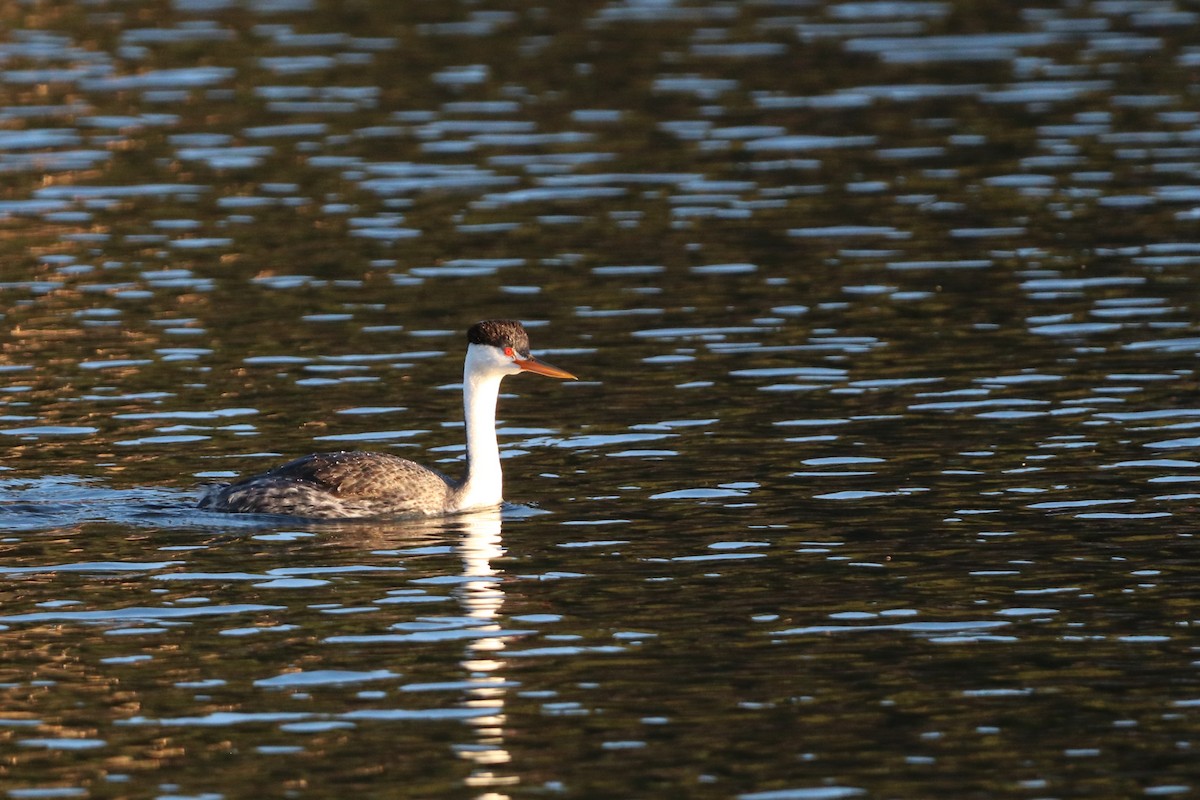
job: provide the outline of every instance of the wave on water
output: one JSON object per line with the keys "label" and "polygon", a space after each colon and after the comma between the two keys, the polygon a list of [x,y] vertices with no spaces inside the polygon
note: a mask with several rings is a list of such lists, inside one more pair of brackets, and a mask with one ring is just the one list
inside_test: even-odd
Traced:
{"label": "wave on water", "polygon": [[64,527],[91,522],[108,522],[144,527],[262,527],[263,520],[222,518],[218,523],[211,514],[197,509],[198,491],[156,487],[112,488],[94,480],[77,476],[48,476],[35,478],[0,480],[0,531],[25,531]]}
{"label": "wave on water", "polygon": [[[247,530],[278,527],[281,522],[318,526],[324,529],[345,525],[379,525],[381,520],[299,520],[294,517],[264,514],[232,514],[201,510],[197,506],[202,487],[187,489],[156,487],[111,488],[93,479],[76,476],[50,476],[37,478],[0,480],[0,532],[34,531],[61,528],[96,522],[122,524],[136,527]],[[407,529],[424,528],[455,529],[467,517],[449,517],[426,520],[398,520],[393,523]],[[549,513],[533,506],[505,503],[501,516],[509,521]]]}

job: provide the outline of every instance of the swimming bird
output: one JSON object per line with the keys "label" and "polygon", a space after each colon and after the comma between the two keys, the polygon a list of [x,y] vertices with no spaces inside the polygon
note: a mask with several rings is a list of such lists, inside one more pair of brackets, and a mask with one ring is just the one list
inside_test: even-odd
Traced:
{"label": "swimming bird", "polygon": [[384,517],[432,517],[498,506],[502,501],[502,469],[495,427],[500,382],[509,375],[530,372],[561,379],[577,379],[570,373],[531,355],[528,335],[521,323],[513,320],[483,320],[468,329],[463,384],[467,453],[466,473],[460,481],[396,455],[356,451],[329,452],[307,455],[266,472],[234,482],[208,487],[198,507],[223,512],[276,514],[318,519]]}

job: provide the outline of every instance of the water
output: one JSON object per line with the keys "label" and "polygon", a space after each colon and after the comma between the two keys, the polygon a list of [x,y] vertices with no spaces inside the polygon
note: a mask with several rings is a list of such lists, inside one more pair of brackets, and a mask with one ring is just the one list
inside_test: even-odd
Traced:
{"label": "water", "polygon": [[[1167,0],[1067,4],[594,2],[570,5],[206,0],[137,4],[101,2],[6,6],[0,21],[0,289],[5,334],[0,362],[0,574],[0,788],[10,797],[696,797],[804,800],[850,797],[1163,797],[1195,794],[1198,680],[1195,531],[1198,210],[1195,9]],[[463,456],[459,385],[464,328],[491,315],[525,319],[538,353],[583,378],[574,384],[523,376],[506,381],[500,412],[509,504],[500,512],[425,523],[326,523],[216,515],[193,509],[199,486],[316,450],[360,447],[398,453],[455,472]]]}

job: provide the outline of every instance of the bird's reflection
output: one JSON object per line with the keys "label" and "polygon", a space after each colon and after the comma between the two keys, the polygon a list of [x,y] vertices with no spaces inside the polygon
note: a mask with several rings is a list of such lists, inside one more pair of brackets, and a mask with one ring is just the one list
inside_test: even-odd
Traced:
{"label": "bird's reflection", "polygon": [[486,790],[480,797],[489,800],[501,800],[507,796],[497,790],[518,783],[518,777],[501,771],[510,760],[510,755],[504,746],[504,710],[506,683],[501,673],[505,662],[498,657],[506,646],[498,617],[505,598],[501,576],[492,562],[505,553],[502,541],[502,516],[499,508],[459,517],[455,522],[462,535],[458,548],[462,556],[464,581],[457,590],[458,599],[467,617],[475,620],[475,627],[482,632],[493,631],[496,635],[484,635],[471,639],[462,662],[470,687],[464,702],[467,707],[491,712],[468,720],[475,730],[475,741],[459,749],[460,755],[475,767],[466,782],[470,788]]}
{"label": "bird's reflection", "polygon": [[[463,679],[452,684],[466,687],[458,706],[470,712],[464,719],[473,731],[468,740],[454,746],[455,752],[473,766],[465,785],[478,792],[476,800],[507,800],[502,787],[519,784],[519,777],[503,770],[512,759],[504,743],[505,703],[509,683],[502,674],[507,662],[502,657],[508,639],[514,634],[502,624],[501,611],[505,598],[502,572],[492,564],[506,553],[502,543],[503,514],[499,508],[446,518],[410,521],[365,527],[352,523],[323,525],[321,531],[355,532],[354,546],[360,550],[364,545],[391,552],[401,541],[405,547],[442,544],[452,540],[461,559],[461,574],[435,576],[453,582],[453,595],[459,607],[457,616],[437,619],[439,628],[468,634],[461,662]],[[329,546],[345,547],[349,537],[328,537]],[[378,640],[394,640],[395,634],[379,635]],[[359,642],[375,637],[348,637]],[[400,633],[402,639],[413,634]]]}

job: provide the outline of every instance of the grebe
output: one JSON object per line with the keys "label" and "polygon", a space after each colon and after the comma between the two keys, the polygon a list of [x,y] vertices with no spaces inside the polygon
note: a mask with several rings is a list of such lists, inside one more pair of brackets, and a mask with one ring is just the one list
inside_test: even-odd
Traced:
{"label": "grebe", "polygon": [[502,471],[495,424],[499,387],[504,377],[526,371],[561,379],[576,379],[574,375],[531,356],[527,332],[519,322],[511,320],[483,320],[468,330],[463,386],[467,447],[466,475],[460,481],[395,455],[356,451],[312,454],[231,484],[210,486],[200,501],[198,507],[215,511],[274,514],[323,519],[393,516],[428,517],[498,506],[502,500]]}

